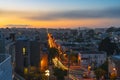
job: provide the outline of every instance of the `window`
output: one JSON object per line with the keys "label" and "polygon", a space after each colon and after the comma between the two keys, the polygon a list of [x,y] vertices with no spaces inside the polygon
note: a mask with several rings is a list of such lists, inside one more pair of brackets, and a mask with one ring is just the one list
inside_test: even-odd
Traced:
{"label": "window", "polygon": [[28,72],[28,68],[24,68],[24,74],[27,74]]}
{"label": "window", "polygon": [[24,56],[26,53],[26,48],[24,46],[22,50]]}

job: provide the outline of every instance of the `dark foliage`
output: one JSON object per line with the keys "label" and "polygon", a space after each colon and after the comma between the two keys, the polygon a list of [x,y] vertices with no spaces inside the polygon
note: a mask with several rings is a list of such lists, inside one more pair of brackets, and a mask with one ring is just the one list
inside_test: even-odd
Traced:
{"label": "dark foliage", "polygon": [[67,70],[63,70],[59,68],[54,68],[54,74],[57,78],[57,80],[65,80],[64,77],[65,76],[67,76]]}
{"label": "dark foliage", "polygon": [[105,37],[107,38],[103,39],[99,45],[99,48],[98,46],[99,51],[105,51],[106,52],[108,56],[113,55],[114,52],[117,51],[118,51],[118,47],[117,47],[116,43],[111,42],[110,38],[109,37]]}
{"label": "dark foliage", "polygon": [[58,54],[58,49],[54,48],[49,48],[49,53],[48,57],[49,59],[49,63],[51,63],[53,58],[56,58],[54,57],[58,56],[59,52]]}

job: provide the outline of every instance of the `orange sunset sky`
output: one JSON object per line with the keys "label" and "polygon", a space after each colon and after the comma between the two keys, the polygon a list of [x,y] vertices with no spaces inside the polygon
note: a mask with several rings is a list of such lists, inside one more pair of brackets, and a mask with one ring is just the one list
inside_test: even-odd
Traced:
{"label": "orange sunset sky", "polygon": [[6,26],[4,25],[32,25],[29,27],[42,28],[64,28],[83,27],[89,27],[93,28],[100,27],[107,27],[114,26],[119,27],[120,25],[120,0],[68,0],[70,1],[66,0],[0,0],[0,27],[2,28]]}

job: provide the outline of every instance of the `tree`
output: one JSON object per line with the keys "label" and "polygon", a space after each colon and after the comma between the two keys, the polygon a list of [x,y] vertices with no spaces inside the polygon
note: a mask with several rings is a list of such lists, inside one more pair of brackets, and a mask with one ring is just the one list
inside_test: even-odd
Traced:
{"label": "tree", "polygon": [[78,58],[78,54],[72,53],[70,54],[68,55],[70,55],[70,59],[71,63],[77,63],[78,59],[77,56]]}
{"label": "tree", "polygon": [[117,51],[118,48],[116,44],[112,42],[111,41],[109,37],[107,37],[101,41],[98,48],[100,52],[101,51],[105,51],[106,52],[108,56],[113,55],[114,52]]}
{"label": "tree", "polygon": [[[95,73],[97,78],[100,78],[102,76],[100,74],[102,73],[103,74],[104,71],[104,76],[105,79],[109,77],[108,74],[108,60],[106,60],[102,65],[95,69]],[[98,72],[101,71],[100,73]],[[99,71],[99,69],[100,69],[100,70]],[[102,71],[103,71],[103,72],[102,72]]]}
{"label": "tree", "polygon": [[49,53],[48,57],[50,62],[48,63],[51,63],[53,58],[54,58],[59,55],[58,49],[54,48],[49,48]]}
{"label": "tree", "polygon": [[104,69],[99,68],[95,70],[95,72],[97,80],[98,80],[107,73],[103,70]]}
{"label": "tree", "polygon": [[107,60],[99,67],[102,69],[107,72],[106,73],[108,72],[108,60]]}
{"label": "tree", "polygon": [[56,67],[52,70],[54,70],[54,74],[57,78],[57,80],[65,80],[64,77],[65,76],[67,76],[67,70],[63,70],[59,68]]}
{"label": "tree", "polygon": [[106,32],[110,33],[108,32],[113,32],[117,29],[113,27],[108,28],[106,31]]}

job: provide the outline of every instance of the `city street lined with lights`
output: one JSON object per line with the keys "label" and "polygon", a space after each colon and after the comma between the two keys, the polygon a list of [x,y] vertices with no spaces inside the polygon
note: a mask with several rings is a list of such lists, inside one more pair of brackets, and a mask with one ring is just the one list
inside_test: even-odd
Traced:
{"label": "city street lined with lights", "polygon": [[[68,72],[69,74],[68,75],[69,75],[69,78],[73,80],[79,80],[82,79],[82,75],[83,75],[84,71],[87,72],[87,69],[83,68],[80,65],[79,66],[72,66],[71,64],[70,69],[68,68],[67,64],[66,66],[61,62],[61,59],[58,59],[58,57],[55,57],[54,59],[52,59],[55,67],[57,67],[63,69],[63,70],[68,70]],[[59,54],[63,54],[64,51],[62,51],[62,47],[55,42],[55,39],[53,38],[52,34],[48,33],[48,43],[50,48],[55,48],[58,49]],[[78,69],[83,69],[83,70],[78,70]],[[88,68],[90,69],[90,66]],[[89,79],[89,80],[92,80],[92,79]],[[69,61],[69,60],[68,60]],[[69,70],[68,69],[69,69]]]}

